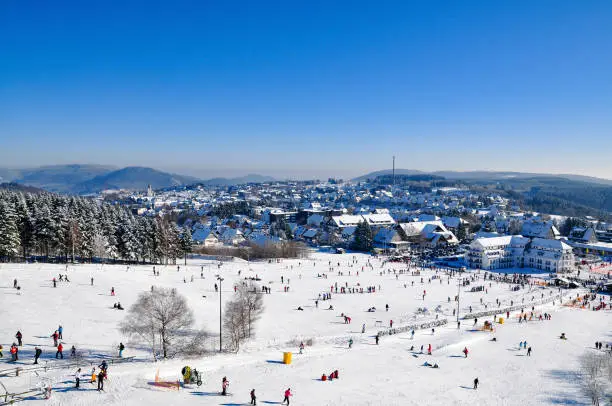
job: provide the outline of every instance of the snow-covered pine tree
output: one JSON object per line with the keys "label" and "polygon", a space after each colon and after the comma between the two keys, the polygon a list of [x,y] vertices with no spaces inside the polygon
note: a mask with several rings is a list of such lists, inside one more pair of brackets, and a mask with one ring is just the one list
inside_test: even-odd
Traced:
{"label": "snow-covered pine tree", "polygon": [[193,251],[193,243],[191,231],[189,227],[184,227],[181,233],[180,238],[181,251],[184,256],[185,266],[187,263],[187,255]]}
{"label": "snow-covered pine tree", "polygon": [[3,198],[0,202],[0,258],[12,259],[18,255],[20,247],[20,240],[17,215],[9,203]]}

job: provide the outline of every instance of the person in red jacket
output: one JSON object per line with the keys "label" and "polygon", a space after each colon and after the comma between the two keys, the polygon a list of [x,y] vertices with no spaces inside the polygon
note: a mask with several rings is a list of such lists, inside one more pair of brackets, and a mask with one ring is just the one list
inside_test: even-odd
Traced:
{"label": "person in red jacket", "polygon": [[49,337],[52,337],[54,341],[54,347],[57,347],[58,345],[58,341],[59,335],[57,331],[56,331]]}
{"label": "person in red jacket", "polygon": [[292,396],[291,391],[291,390],[289,387],[284,393],[284,399],[282,403],[280,404],[284,404],[286,402],[288,406],[290,404],[290,400],[288,399]]}
{"label": "person in red jacket", "polygon": [[56,358],[57,360],[58,356],[62,358],[60,359],[63,359],[63,347],[62,343],[58,343],[60,344],[57,346]]}
{"label": "person in red jacket", "polygon": [[432,353],[432,347],[430,343],[428,346],[428,355],[431,355]]}
{"label": "person in red jacket", "polygon": [[468,350],[466,346],[463,350],[463,352],[465,356],[466,359],[468,355]]}

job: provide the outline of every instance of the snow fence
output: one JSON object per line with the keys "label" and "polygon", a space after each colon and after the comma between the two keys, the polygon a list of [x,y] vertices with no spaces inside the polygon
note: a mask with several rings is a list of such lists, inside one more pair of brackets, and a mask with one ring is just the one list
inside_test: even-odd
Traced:
{"label": "snow fence", "polygon": [[548,303],[554,301],[562,301],[563,295],[561,292],[552,296],[534,301],[527,304],[518,305],[487,311],[475,313],[471,313],[464,316],[463,319],[471,319],[484,317],[492,315],[501,314],[531,307]]}
{"label": "snow fence", "polygon": [[419,323],[397,327],[391,328],[384,330],[378,331],[378,336],[392,335],[407,332],[414,330],[429,329],[448,324],[448,319],[441,319],[428,322]]}

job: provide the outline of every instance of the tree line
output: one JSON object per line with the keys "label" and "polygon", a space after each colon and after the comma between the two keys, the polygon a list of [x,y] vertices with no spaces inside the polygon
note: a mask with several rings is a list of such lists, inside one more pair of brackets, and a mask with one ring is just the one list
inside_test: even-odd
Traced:
{"label": "tree line", "polygon": [[32,194],[0,189],[0,259],[5,261],[26,260],[33,257],[45,261],[95,261],[93,260],[160,263],[175,263],[177,258],[181,258],[191,251],[192,242],[189,230],[182,230],[174,223],[162,217],[143,217],[135,216],[127,208],[98,201],[90,198],[71,196],[64,196],[48,193]]}

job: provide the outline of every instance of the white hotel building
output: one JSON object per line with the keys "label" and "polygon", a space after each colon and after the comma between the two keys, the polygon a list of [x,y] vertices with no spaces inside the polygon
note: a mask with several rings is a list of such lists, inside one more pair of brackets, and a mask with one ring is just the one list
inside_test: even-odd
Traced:
{"label": "white hotel building", "polygon": [[539,238],[530,239],[522,236],[498,236],[500,237],[482,238],[474,240],[470,245],[470,250],[467,257],[469,266],[473,268],[489,270],[509,268],[532,268],[552,272],[568,272],[573,269],[574,257],[571,246],[559,240],[554,240]]}

